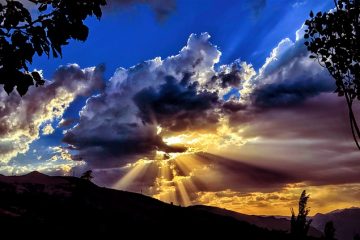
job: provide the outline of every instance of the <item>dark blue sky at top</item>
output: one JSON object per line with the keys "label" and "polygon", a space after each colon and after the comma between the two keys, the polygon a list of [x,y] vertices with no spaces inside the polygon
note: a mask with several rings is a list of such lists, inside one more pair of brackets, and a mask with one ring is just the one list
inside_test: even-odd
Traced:
{"label": "dark blue sky at top", "polygon": [[[288,37],[294,41],[296,31],[308,17],[311,9],[315,12],[322,10],[329,10],[333,5],[333,1],[329,0],[204,0],[176,0],[177,8],[165,19],[159,21],[148,5],[136,5],[129,8],[105,12],[101,21],[93,18],[86,21],[90,31],[87,42],[72,42],[67,46],[63,48],[63,59],[50,59],[46,57],[36,58],[31,67],[44,70],[45,78],[50,79],[52,75],[58,66],[70,63],[78,63],[82,68],[104,64],[106,68],[105,77],[109,79],[118,67],[130,67],[148,59],[152,59],[159,56],[163,58],[176,54],[185,45],[190,33],[197,33],[208,32],[212,37],[210,41],[218,47],[222,53],[220,64],[227,64],[237,59],[253,64],[256,70],[262,66],[272,50],[281,40]],[[31,145],[35,148],[46,146],[59,145],[62,138],[62,129],[57,129],[55,133],[48,136],[43,136]],[[65,113],[64,117],[77,117],[79,111],[87,99],[83,98],[75,101]],[[17,159],[33,159],[28,156],[20,155]]]}
{"label": "dark blue sky at top", "polygon": [[106,76],[110,77],[117,67],[129,67],[146,60],[159,56],[163,58],[177,53],[186,43],[187,39],[191,33],[197,33],[208,32],[212,37],[211,42],[218,46],[222,53],[221,64],[229,63],[238,58],[251,63],[257,68],[263,64],[265,59],[280,40],[286,37],[295,39],[295,32],[309,15],[310,9],[315,11],[330,9],[334,3],[330,0],[212,0],[177,0],[177,9],[162,21],[157,20],[150,8],[145,5],[136,5],[130,8],[105,13],[100,22],[94,18],[87,20],[87,24],[91,30],[87,42],[73,42],[64,48],[64,55],[62,59],[52,60],[45,57],[36,59],[33,66],[39,69],[43,69],[46,77],[50,77],[57,67],[62,64],[77,63],[82,67],[87,67],[103,63],[107,66]]}

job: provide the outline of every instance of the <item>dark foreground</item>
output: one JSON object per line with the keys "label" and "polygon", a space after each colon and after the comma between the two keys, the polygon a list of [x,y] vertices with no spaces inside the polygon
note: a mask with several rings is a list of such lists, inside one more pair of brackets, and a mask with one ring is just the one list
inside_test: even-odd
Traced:
{"label": "dark foreground", "polygon": [[170,205],[149,197],[139,194],[98,187],[90,182],[72,177],[52,177],[35,172],[24,176],[16,177],[10,177],[0,176],[0,229],[2,236],[10,236],[14,238],[22,236],[31,236],[46,237],[50,239],[64,237],[69,238],[73,236],[92,237],[99,236],[106,237],[100,239],[128,239],[127,234],[134,236],[145,236],[157,239],[165,239],[177,238],[193,239],[196,235],[200,238],[217,236],[221,239],[257,239],[261,240],[272,239],[276,240],[293,239],[287,234],[280,231],[272,231],[232,218],[194,208],[188,208]]}

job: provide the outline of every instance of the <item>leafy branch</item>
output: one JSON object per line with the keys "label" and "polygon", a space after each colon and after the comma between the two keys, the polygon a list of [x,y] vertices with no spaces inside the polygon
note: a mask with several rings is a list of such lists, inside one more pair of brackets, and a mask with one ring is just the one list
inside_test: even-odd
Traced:
{"label": "leafy branch", "polygon": [[5,90],[9,95],[15,88],[21,96],[25,94],[30,86],[34,85],[36,86],[43,85],[45,82],[37,72],[29,72],[28,65],[32,63],[35,53],[39,56],[45,55],[49,57],[62,57],[62,47],[68,44],[71,39],[82,41],[87,39],[89,32],[88,27],[84,24],[84,20],[90,16],[96,16],[99,20],[102,15],[101,7],[106,4],[106,0],[28,0],[36,6],[36,14],[32,14],[37,17],[33,19],[33,17],[29,10],[23,6],[21,2],[14,0],[7,0],[5,5],[0,4],[0,84],[3,84]]}

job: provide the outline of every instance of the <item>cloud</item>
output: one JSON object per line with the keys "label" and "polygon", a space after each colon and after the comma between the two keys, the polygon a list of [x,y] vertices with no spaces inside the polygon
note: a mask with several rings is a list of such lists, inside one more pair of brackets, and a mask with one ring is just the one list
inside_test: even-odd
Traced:
{"label": "cloud", "polygon": [[30,143],[39,138],[39,132],[41,127],[46,124],[43,130],[44,135],[52,132],[51,122],[61,117],[68,106],[78,96],[87,96],[95,90],[100,88],[102,84],[102,68],[90,68],[82,69],[76,64],[60,67],[56,72],[52,80],[46,82],[45,86],[37,88],[30,88],[28,94],[22,98],[16,93],[7,94],[4,90],[0,89],[0,134],[1,138],[0,143],[0,158],[2,163],[6,163],[11,159],[20,153],[24,153],[28,151]]}
{"label": "cloud", "polygon": [[[219,191],[227,189],[230,185],[232,190],[241,192],[268,191],[278,189],[289,183],[295,183],[299,181],[298,175],[291,174],[286,171],[281,171],[271,167],[272,166],[263,167],[241,161],[241,159],[232,159],[222,156],[206,153],[198,153],[197,156],[204,166],[208,166],[208,169],[202,173],[198,172],[195,172],[191,175],[195,184],[199,181],[206,183],[205,187],[201,189],[201,184],[197,184],[200,186],[199,191]],[[220,177],[221,181],[218,181]]]}
{"label": "cloud", "polygon": [[277,191],[269,192],[260,192],[244,193],[237,191],[233,191],[229,189],[221,191],[211,192],[198,192],[195,203],[219,207],[247,214],[278,215],[289,216],[290,212],[290,207],[297,208],[299,196],[305,187],[310,194],[309,204],[311,207],[310,216],[319,213],[326,213],[334,210],[335,209],[342,209],[360,205],[360,184],[354,184],[329,185],[321,186],[312,186],[310,187],[304,184],[289,184]]}
{"label": "cloud", "polygon": [[260,68],[259,73],[255,78],[250,79],[241,92],[244,99],[250,100],[254,106],[261,108],[282,107],[301,103],[305,100],[311,97],[316,96],[322,93],[331,92],[335,90],[334,82],[330,76],[326,69],[322,68],[317,62],[309,58],[309,54],[303,44],[303,39],[298,39],[294,44],[290,39],[286,38],[279,43],[277,47],[273,49],[270,56],[266,60],[265,64]]}
{"label": "cloud", "polygon": [[58,126],[58,127],[65,128],[70,126],[74,124],[76,120],[73,118],[67,118],[65,119],[63,118],[59,121]]}
{"label": "cloud", "polygon": [[195,130],[209,124],[216,124],[218,117],[210,112],[218,102],[218,95],[214,92],[204,91],[198,92],[196,82],[189,84],[189,77],[185,74],[183,79],[179,82],[172,76],[165,77],[165,83],[160,85],[157,89],[150,87],[142,90],[134,96],[134,101],[139,110],[139,116],[145,123],[152,124],[156,124],[171,131],[184,131],[190,129]]}
{"label": "cloud", "polygon": [[218,71],[211,78],[206,84],[206,88],[214,88],[218,89],[219,95],[222,97],[227,94],[233,89],[242,89],[244,82],[248,81],[257,74],[256,73],[252,65],[245,62],[239,60],[235,60],[234,62],[228,65],[224,65],[220,66]]}
{"label": "cloud", "polygon": [[[107,87],[103,93],[88,100],[86,105],[80,113],[79,123],[65,134],[64,141],[80,152],[78,157],[85,160],[91,165],[105,167],[109,165],[120,165],[126,162],[133,161],[145,156],[153,155],[156,150],[168,148],[157,133],[157,121],[164,122],[166,117],[177,121],[170,113],[180,114],[190,107],[183,100],[191,99],[198,103],[199,107],[206,110],[206,103],[201,102],[195,82],[185,79],[190,76],[193,78],[204,69],[212,73],[213,64],[218,61],[219,53],[216,48],[208,43],[209,36],[205,34],[200,36],[193,35],[189,38],[188,45],[182,49],[178,55],[162,60],[158,58],[144,62],[129,69],[119,68],[111,79]],[[165,87],[172,87],[168,90],[172,93],[177,93],[180,101],[175,98],[172,103],[164,101],[167,95]],[[159,102],[160,106],[154,106],[155,101]],[[146,103],[149,99],[154,102]],[[150,104],[149,108],[143,104]]]}
{"label": "cloud", "polygon": [[[88,162],[90,166],[103,167],[119,166],[127,162],[132,162],[144,157],[152,158],[157,151],[177,152],[185,150],[184,147],[176,147],[166,144],[163,140],[163,136],[183,132],[199,131],[216,132],[221,123],[224,90],[240,84],[241,79],[248,79],[253,71],[251,65],[240,62],[227,66],[222,66],[219,72],[215,72],[214,65],[219,62],[220,53],[217,48],[209,42],[210,35],[206,33],[199,35],[192,34],[189,38],[186,46],[176,55],[164,59],[156,58],[142,63],[128,69],[120,68],[114,74],[105,90],[99,95],[89,98],[85,107],[81,110],[78,124],[67,132],[63,141],[79,152],[78,159],[83,159]],[[225,106],[230,110],[235,107]]]}
{"label": "cloud", "polygon": [[[173,152],[182,152],[187,149],[194,151],[208,151],[215,154],[220,153],[240,160],[229,167],[231,161],[219,160],[206,164],[217,167],[218,172],[222,172],[231,180],[223,182],[237,188],[235,182],[246,182],[249,186],[253,175],[256,180],[253,187],[266,187],[271,181],[267,174],[281,176],[272,185],[279,187],[287,182],[306,181],[316,184],[323,182],[340,183],[337,179],[344,178],[343,184],[359,181],[352,173],[345,176],[346,170],[331,180],[308,167],[295,163],[289,168],[290,176],[280,165],[271,166],[265,163],[266,158],[285,164],[291,151],[298,153],[296,157],[297,162],[308,161],[310,155],[330,158],[328,154],[316,153],[316,149],[326,149],[330,147],[339,154],[342,152],[353,154],[351,142],[346,121],[346,112],[341,111],[343,102],[331,93],[334,83],[325,70],[309,58],[300,38],[295,43],[287,39],[280,42],[257,74],[250,64],[238,61],[215,69],[221,54],[216,47],[210,43],[208,34],[191,35],[186,46],[176,55],[164,59],[156,58],[127,69],[119,68],[111,79],[105,90],[99,95],[89,98],[86,105],[80,113],[80,119],[76,125],[65,133],[64,142],[79,153],[72,158],[86,161],[90,167],[100,168],[119,167],[135,162],[140,159],[155,159],[158,151]],[[243,164],[251,159],[261,162],[265,162],[262,171],[248,170]],[[224,98],[226,93],[239,88],[240,97]],[[249,173],[241,179],[235,179],[239,172]],[[322,124],[313,124],[314,119],[322,119]],[[310,151],[307,155],[300,154],[303,151]],[[339,137],[345,144],[338,144]],[[306,174],[300,174],[306,168]],[[309,148],[310,142],[315,147]],[[263,149],[260,153],[255,149]],[[195,175],[193,179],[201,179]],[[263,185],[259,179],[264,179]]]}
{"label": "cloud", "polygon": [[44,126],[42,130],[42,134],[44,135],[48,135],[52,134],[55,130],[52,126],[51,124],[48,124]]}
{"label": "cloud", "polygon": [[[254,161],[265,168],[275,167],[281,171],[285,170],[295,177],[309,185],[340,184],[350,184],[360,182],[357,172],[360,166],[356,160],[360,157],[352,140],[346,107],[346,102],[333,93],[335,86],[335,81],[331,78],[326,69],[321,67],[317,62],[309,58],[300,35],[302,27],[297,33],[297,39],[294,43],[288,38],[281,41],[273,50],[256,76],[245,82],[240,92],[241,96],[240,105],[235,101],[238,107],[229,115],[230,125],[242,128],[241,135],[244,139],[250,139],[247,143],[237,147],[229,147],[216,153],[249,162]],[[359,104],[355,104],[355,112],[359,112]],[[346,161],[349,165],[345,166]]]}

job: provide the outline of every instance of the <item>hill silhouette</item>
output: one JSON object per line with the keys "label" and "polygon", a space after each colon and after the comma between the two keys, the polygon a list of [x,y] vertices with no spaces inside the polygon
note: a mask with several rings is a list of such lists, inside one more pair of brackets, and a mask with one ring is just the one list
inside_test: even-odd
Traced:
{"label": "hill silhouette", "polygon": [[[217,214],[222,216],[226,216],[234,218],[240,221],[248,222],[249,223],[265,229],[282,231],[286,232],[290,232],[290,220],[284,217],[264,216],[253,215],[249,215],[216,207],[200,205],[196,205],[189,208],[197,209]],[[315,237],[322,237],[322,230],[320,231],[313,227],[310,226],[309,235]]]}
{"label": "hill silhouette", "polygon": [[336,210],[328,213],[322,214],[319,213],[314,216],[313,219],[312,225],[319,230],[324,229],[326,222],[332,221],[336,230],[335,237],[339,240],[352,240],[355,234],[360,234],[360,208],[352,207],[353,208],[342,209]]}
{"label": "hill silhouette", "polygon": [[164,232],[171,232],[178,238],[188,238],[195,235],[203,237],[218,236],[237,236],[237,239],[274,239],[278,240],[285,239],[291,239],[286,233],[279,231],[271,231],[228,216],[224,216],[194,208],[187,208],[164,203],[150,197],[134,193],[99,187],[89,181],[73,177],[52,177],[37,172],[33,172],[23,176],[0,176],[0,224],[2,234],[9,234],[13,237],[24,236],[47,236],[66,237],[70,235],[92,236],[99,235],[103,237],[130,234],[135,237],[142,235],[163,239],[171,237]]}

